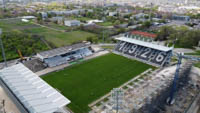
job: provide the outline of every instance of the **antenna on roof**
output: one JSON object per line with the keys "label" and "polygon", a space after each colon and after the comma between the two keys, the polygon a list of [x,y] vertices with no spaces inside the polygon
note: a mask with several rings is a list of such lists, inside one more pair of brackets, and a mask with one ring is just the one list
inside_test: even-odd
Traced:
{"label": "antenna on roof", "polygon": [[4,60],[5,66],[6,67],[7,67],[7,63],[5,53],[3,44],[1,36],[2,32],[2,29],[0,27],[0,43],[2,52],[2,56]]}

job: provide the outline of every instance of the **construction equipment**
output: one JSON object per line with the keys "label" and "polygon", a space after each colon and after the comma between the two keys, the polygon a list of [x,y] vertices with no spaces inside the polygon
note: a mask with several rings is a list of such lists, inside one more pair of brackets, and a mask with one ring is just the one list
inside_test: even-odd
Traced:
{"label": "construction equipment", "polygon": [[175,98],[174,97],[177,90],[177,83],[179,76],[179,72],[182,61],[182,59],[185,59],[193,61],[200,61],[200,58],[189,56],[185,56],[184,53],[177,53],[173,54],[177,57],[178,57],[178,61],[175,74],[172,87],[170,94],[170,96],[167,100],[167,102],[170,106],[171,105],[175,102]]}
{"label": "construction equipment", "polygon": [[17,51],[20,57],[21,61],[23,61],[27,59],[25,58],[24,58],[20,50],[18,48]]}

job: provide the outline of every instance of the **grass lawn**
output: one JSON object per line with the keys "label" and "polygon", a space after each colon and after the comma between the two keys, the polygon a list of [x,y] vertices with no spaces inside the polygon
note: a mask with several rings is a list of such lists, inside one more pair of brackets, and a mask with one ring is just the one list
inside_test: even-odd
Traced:
{"label": "grass lawn", "polygon": [[196,51],[193,53],[184,53],[187,55],[195,55],[199,56],[200,55],[200,51]]}
{"label": "grass lawn", "polygon": [[71,104],[68,107],[74,111],[76,113],[87,113],[90,109],[88,105],[102,96],[108,93],[114,88],[118,87],[129,80],[148,69],[153,67],[149,65],[133,60],[128,59],[122,56],[117,55],[113,54],[106,54],[108,55],[101,56],[91,60],[85,61],[79,64],[72,65],[71,67],[65,69],[58,72],[54,72],[42,77],[43,79],[55,88],[57,89],[70,100],[71,100]]}
{"label": "grass lawn", "polygon": [[194,66],[200,68],[200,63],[195,63]]}
{"label": "grass lawn", "polygon": [[[4,32],[9,32],[15,29],[17,29],[25,33],[32,34],[34,34],[43,35],[47,41],[52,43],[53,44],[57,47],[60,47],[65,45],[69,45],[73,43],[78,41],[82,41],[87,39],[87,37],[92,37],[97,35],[95,34],[83,31],[75,31],[65,32],[57,31],[50,29],[38,26],[31,23],[25,23],[20,21],[22,20],[18,19],[13,19],[11,20],[0,20],[0,28],[2,28]],[[65,26],[53,25],[51,25],[55,28],[56,27],[62,30],[66,28]]]}
{"label": "grass lawn", "polygon": [[111,22],[103,22],[101,23],[97,23],[97,25],[104,26],[113,26],[113,23]]}
{"label": "grass lawn", "polygon": [[75,42],[79,41],[83,41],[87,39],[87,37],[92,37],[96,36],[95,34],[83,31],[77,31],[63,32],[55,31],[50,29],[44,28],[38,29],[39,28],[35,29],[28,29],[24,30],[28,33],[30,33],[44,35],[46,40],[49,42],[53,43],[56,47],[62,47],[60,46],[70,45]]}
{"label": "grass lawn", "polygon": [[67,26],[56,24],[52,22],[50,22],[47,24],[44,25],[46,26],[60,30],[69,31],[73,28]]}

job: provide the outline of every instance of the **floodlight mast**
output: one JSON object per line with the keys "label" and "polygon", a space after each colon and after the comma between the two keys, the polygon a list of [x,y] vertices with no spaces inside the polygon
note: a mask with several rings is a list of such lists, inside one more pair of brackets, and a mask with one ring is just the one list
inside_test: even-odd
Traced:
{"label": "floodlight mast", "polygon": [[116,110],[116,113],[119,113],[119,110],[123,108],[121,107],[123,103],[123,97],[124,95],[122,89],[118,88],[114,88],[112,91],[112,95],[113,103],[114,104],[113,109]]}
{"label": "floodlight mast", "polygon": [[184,53],[176,53],[178,54],[174,53],[177,55],[174,55],[178,57],[178,61],[176,70],[173,83],[172,88],[170,93],[170,97],[167,99],[167,103],[170,105],[171,105],[175,102],[175,98],[174,98],[176,94],[177,87],[177,83],[179,76],[179,72],[183,57],[185,59],[187,59],[193,61],[200,61],[200,58],[198,58],[190,56],[185,56]]}
{"label": "floodlight mast", "polygon": [[172,104],[173,104],[175,100],[174,101],[174,96],[176,92],[176,87],[178,86],[176,86],[179,75],[179,71],[182,61],[182,55],[181,54],[177,54],[178,58],[178,61],[176,70],[173,83],[172,88],[169,99],[168,98],[167,103],[171,105]]}
{"label": "floodlight mast", "polygon": [[5,67],[7,67],[7,63],[5,53],[3,44],[1,36],[2,32],[2,29],[0,27],[0,43],[1,47],[2,55],[5,65]]}

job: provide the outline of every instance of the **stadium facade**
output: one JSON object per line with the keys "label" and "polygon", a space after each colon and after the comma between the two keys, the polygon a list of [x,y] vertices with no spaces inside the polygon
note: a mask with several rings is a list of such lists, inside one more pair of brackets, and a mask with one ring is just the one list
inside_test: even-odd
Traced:
{"label": "stadium facade", "polygon": [[59,65],[68,63],[84,58],[84,57],[89,56],[93,54],[93,51],[91,47],[90,43],[86,42],[84,43],[80,43],[69,46],[66,46],[58,48],[51,50],[46,51],[38,53],[37,52],[37,57],[41,59],[40,60],[44,62],[47,66],[52,67],[54,67]]}
{"label": "stadium facade", "polygon": [[167,64],[169,64],[171,59],[173,47],[170,47],[164,46],[154,42],[153,40],[156,36],[152,34],[144,32],[134,31],[135,32],[131,32],[131,34],[126,34],[124,37],[116,38],[117,41],[118,39],[118,43],[116,47],[115,48],[114,53],[122,55],[126,57],[133,58],[135,59],[151,65],[158,66],[156,67],[164,66]]}

